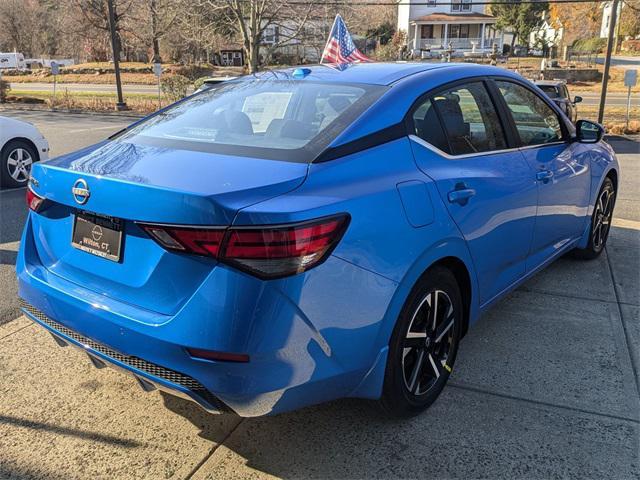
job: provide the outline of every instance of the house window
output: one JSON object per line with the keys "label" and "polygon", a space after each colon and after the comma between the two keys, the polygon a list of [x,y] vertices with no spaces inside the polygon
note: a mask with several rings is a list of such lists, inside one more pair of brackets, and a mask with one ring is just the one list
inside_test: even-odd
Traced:
{"label": "house window", "polygon": [[430,39],[434,38],[434,26],[432,25],[422,25],[421,34],[421,38],[424,39]]}
{"label": "house window", "polygon": [[469,39],[469,24],[460,24],[458,25],[450,25],[450,29],[449,38],[456,39]]}
{"label": "house window", "polygon": [[471,9],[471,0],[452,0],[451,11],[457,12],[461,12],[470,11]]}
{"label": "house window", "polygon": [[279,27],[277,26],[269,26],[264,29],[263,37],[264,43],[269,43],[273,44],[278,42],[279,31]]}
{"label": "house window", "polygon": [[435,7],[437,2],[435,1],[437,0],[427,0],[427,6],[430,7]]}

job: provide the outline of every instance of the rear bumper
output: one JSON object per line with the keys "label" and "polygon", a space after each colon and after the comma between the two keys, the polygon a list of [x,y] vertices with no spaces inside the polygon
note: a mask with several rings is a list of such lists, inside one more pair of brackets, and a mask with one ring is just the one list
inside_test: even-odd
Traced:
{"label": "rear bumper", "polygon": [[[92,358],[124,370],[142,380],[179,396],[185,396],[211,411],[229,410],[245,417],[279,413],[312,404],[352,395],[375,399],[379,394],[380,381],[365,391],[358,389],[387,342],[378,336],[390,299],[397,287],[394,283],[344,261],[331,257],[322,265],[304,274],[281,280],[265,282],[229,269],[216,266],[184,305],[174,315],[153,312],[116,299],[58,276],[43,265],[35,245],[36,238],[29,215],[16,264],[19,296],[26,303],[23,312],[65,343],[82,348]],[[251,360],[247,363],[212,361],[191,357],[186,348],[248,354]],[[355,284],[363,294],[355,298],[352,293]]]}
{"label": "rear bumper", "polygon": [[194,402],[210,413],[232,412],[232,410],[210,392],[199,382],[192,377],[134,356],[122,354],[105,345],[92,340],[66,327],[52,319],[39,310],[20,298],[21,311],[30,319],[50,332],[59,346],[72,346],[87,353],[93,365],[97,368],[110,367],[133,375],[145,391],[159,390]]}

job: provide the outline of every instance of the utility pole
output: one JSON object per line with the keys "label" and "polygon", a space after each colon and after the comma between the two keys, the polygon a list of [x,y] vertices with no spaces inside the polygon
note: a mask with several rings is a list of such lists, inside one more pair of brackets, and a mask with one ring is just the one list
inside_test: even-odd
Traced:
{"label": "utility pole", "polygon": [[602,88],[598,116],[598,123],[602,124],[603,122],[606,97],[611,59],[614,45],[615,31],[617,16],[617,12],[619,0],[613,0],[609,25],[608,40],[604,68]]}
{"label": "utility pole", "polygon": [[116,106],[116,110],[120,111],[125,110],[129,110],[123,98],[121,81],[119,63],[119,53],[120,55],[119,45],[116,33],[114,7],[113,0],[107,0],[109,18],[109,22],[113,55],[114,68],[115,72],[117,93],[118,99]]}

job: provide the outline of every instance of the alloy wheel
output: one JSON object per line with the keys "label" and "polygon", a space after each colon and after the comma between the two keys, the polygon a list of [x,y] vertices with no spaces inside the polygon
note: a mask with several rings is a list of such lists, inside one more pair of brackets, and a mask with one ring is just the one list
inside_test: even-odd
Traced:
{"label": "alloy wheel", "polygon": [[441,290],[434,290],[426,295],[419,304],[413,315],[403,343],[402,360],[402,368],[405,386],[413,395],[420,396],[426,394],[436,383],[442,375],[451,371],[447,363],[454,341],[454,334],[455,314],[453,304],[447,293]]}
{"label": "alloy wheel", "polygon": [[593,247],[597,250],[601,249],[606,241],[610,228],[614,203],[615,193],[613,189],[609,188],[604,188],[600,194],[596,204],[596,210],[594,214],[594,218],[592,230],[592,239]]}
{"label": "alloy wheel", "polygon": [[31,155],[25,148],[18,147],[9,153],[6,164],[9,175],[17,182],[23,183],[27,181],[29,177],[33,160]]}

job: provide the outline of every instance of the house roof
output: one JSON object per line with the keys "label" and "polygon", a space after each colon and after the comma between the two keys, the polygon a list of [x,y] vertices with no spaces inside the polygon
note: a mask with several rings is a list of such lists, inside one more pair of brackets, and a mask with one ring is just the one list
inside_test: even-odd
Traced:
{"label": "house roof", "polygon": [[428,15],[422,16],[412,20],[411,23],[436,23],[443,22],[466,23],[470,23],[495,22],[496,18],[488,14],[476,13],[458,13],[454,14],[442,13],[433,13]]}

